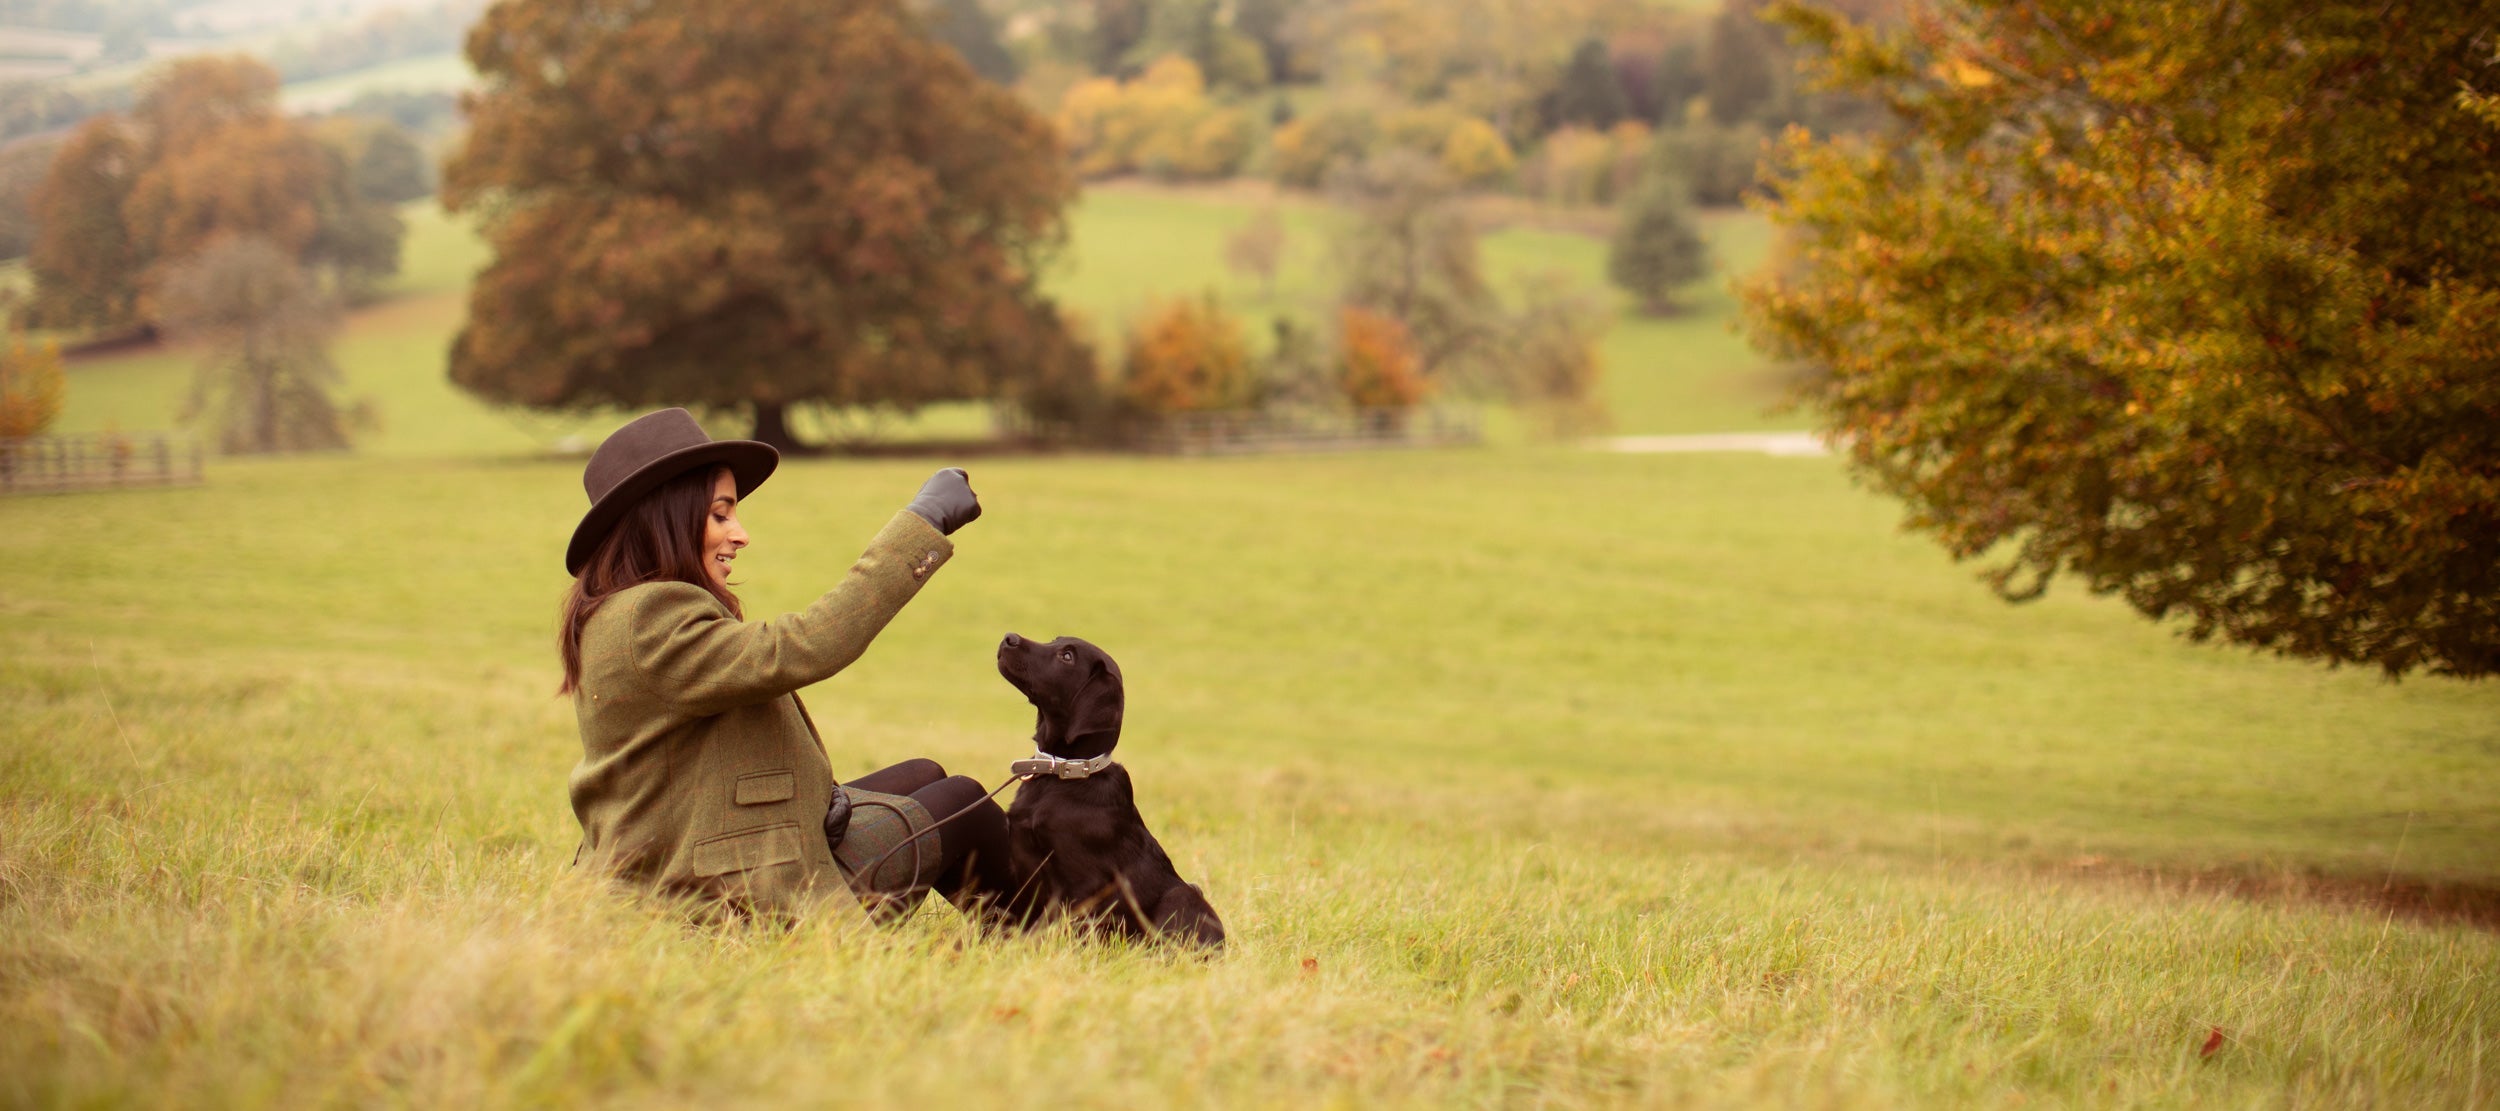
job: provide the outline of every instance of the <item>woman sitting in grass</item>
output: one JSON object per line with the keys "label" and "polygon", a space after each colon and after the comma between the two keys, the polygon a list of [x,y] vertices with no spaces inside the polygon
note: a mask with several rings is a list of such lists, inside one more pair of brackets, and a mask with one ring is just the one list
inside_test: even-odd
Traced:
{"label": "woman sitting in grass", "polygon": [[778,466],[776,449],[755,441],[711,440],[684,409],[668,409],[632,421],[606,440],[588,462],[583,482],[593,504],[573,534],[565,564],[575,580],[565,599],[559,636],[565,690],[575,702],[585,752],[570,781],[571,801],[584,833],[574,864],[701,906],[703,913],[790,915],[845,887],[881,918],[905,914],[931,886],[969,913],[984,914],[1008,891],[1004,813],[975,782],[925,759],[906,761],[837,786],[825,750],[796,692],[851,664],[954,551],[948,535],[981,513],[963,470],[941,469],[883,529],[838,584],[801,612],[747,622],[728,581],[733,559],[750,542],[736,509]]}

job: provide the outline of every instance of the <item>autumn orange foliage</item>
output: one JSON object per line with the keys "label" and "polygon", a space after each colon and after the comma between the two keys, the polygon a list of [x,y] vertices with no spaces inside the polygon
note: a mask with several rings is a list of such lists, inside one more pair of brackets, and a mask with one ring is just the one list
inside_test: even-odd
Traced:
{"label": "autumn orange foliage", "polygon": [[57,346],[49,341],[31,345],[22,333],[11,336],[5,349],[0,349],[0,439],[16,439],[41,433],[58,414],[62,406],[65,383]]}
{"label": "autumn orange foliage", "polygon": [[1133,405],[1148,412],[1167,413],[1233,408],[1249,402],[1253,384],[1253,369],[1246,337],[1239,321],[1210,297],[1177,299],[1155,305],[1130,331],[1126,343],[1121,392]]}
{"label": "autumn orange foliage", "polygon": [[1348,401],[1361,408],[1403,408],[1419,403],[1429,390],[1408,329],[1393,317],[1359,306],[1349,305],[1340,309],[1339,340],[1343,390]]}
{"label": "autumn orange foliage", "polygon": [[2491,6],[2415,0],[2359,5],[2264,0],[2223,9],[2193,0],[2054,0],[1932,7],[1903,29],[1790,3],[1774,10],[1825,55],[1833,82],[1872,94],[1898,118],[1862,141],[1791,133],[1773,153],[1777,198],[1766,205],[1795,262],[1742,286],[1751,332],[1766,349],[1812,368],[1792,378],[1793,400],[1823,421],[1862,478],[1905,500],[1908,520],[1958,558],[1998,557],[1986,581],[2008,600],[2029,600],[2064,578],[2187,632],[2307,659],[2474,678],[2500,670],[2500,201],[2500,128],[2472,107],[2491,77]]}
{"label": "autumn orange foliage", "polygon": [[1080,174],[1089,177],[1140,171],[1171,178],[1219,178],[1231,174],[1250,153],[1256,129],[1247,111],[1216,103],[1207,96],[1204,77],[1197,66],[1177,55],[1158,60],[1134,80],[1124,83],[1105,77],[1084,81],[1067,92],[1059,110],[1058,127]]}

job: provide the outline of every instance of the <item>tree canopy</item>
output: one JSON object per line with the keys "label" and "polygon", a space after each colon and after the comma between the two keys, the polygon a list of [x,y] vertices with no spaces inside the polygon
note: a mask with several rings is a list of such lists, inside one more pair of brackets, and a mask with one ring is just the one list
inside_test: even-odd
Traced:
{"label": "tree canopy", "polygon": [[262,238],[350,292],[396,270],[401,226],[391,207],[358,193],[345,154],[323,141],[310,125],[279,113],[277,73],[245,56],[194,56],[178,60],[153,73],[129,115],[99,116],[82,125],[65,143],[31,201],[37,231],[29,258],[37,288],[30,315],[46,326],[113,326],[156,316],[144,293],[175,267],[217,242],[240,235]]}
{"label": "tree canopy", "polygon": [[348,444],[347,418],[331,395],[341,376],[325,349],[337,322],[335,307],[304,275],[287,248],[255,235],[229,236],[168,269],[155,294],[168,327],[202,340],[203,355],[185,411],[186,420],[205,418],[216,433],[222,451],[238,453],[344,449]]}
{"label": "tree canopy", "polygon": [[1572,53],[1553,96],[1553,115],[1558,122],[1582,124],[1602,129],[1610,127],[1632,115],[1632,109],[1604,43],[1593,37],[1581,40]]}
{"label": "tree canopy", "polygon": [[63,145],[66,135],[50,135],[0,145],[0,258],[18,258],[27,254],[34,239],[33,196],[49,172],[51,164]]}
{"label": "tree canopy", "polygon": [[1358,60],[1404,94],[1420,101],[1440,101],[1493,122],[1508,137],[1531,133],[1538,101],[1558,86],[1578,44],[1592,35],[1605,36],[1640,12],[1640,5],[1632,0],[1345,0],[1337,4],[1315,5],[1308,37],[1314,49]]}
{"label": "tree canopy", "polygon": [[121,214],[139,161],[139,144],[122,121],[106,116],[83,125],[68,137],[30,200],[35,230],[28,259],[36,290],[26,313],[33,323],[53,327],[124,322],[134,314],[142,260]]}
{"label": "tree canopy", "polygon": [[1018,77],[1018,67],[1014,59],[999,41],[995,24],[978,0],[935,0],[924,16],[935,36],[955,50],[975,72],[994,82],[1011,85]]}
{"label": "tree canopy", "polygon": [[1608,275],[1618,287],[1638,297],[1645,311],[1655,315],[1673,311],[1675,292],[1707,276],[1710,271],[1708,245],[1692,217],[1685,198],[1689,188],[1679,175],[1653,170],[1628,203],[1609,247]]}
{"label": "tree canopy", "polygon": [[2500,672],[2500,131],[2459,92],[2492,86],[2491,6],[2415,0],[2363,5],[2264,0],[2218,7],[2190,0],[1984,0],[1920,13],[1900,32],[1876,33],[1800,6],[1781,17],[1827,51],[1835,79],[1879,95],[1902,126],[1855,141],[1789,140],[1771,213],[1787,234],[1792,261],[1744,291],[1754,336],[1810,365],[1795,398],[1825,419],[1862,475],[1909,502],[1910,520],[1960,558],[2005,552],[1990,582],[2009,599],[2031,598],[2064,573],[2153,617],[2184,617],[2187,633],[2329,662],[2474,677]]}
{"label": "tree canopy", "polygon": [[584,0],[509,0],[491,9],[469,38],[468,57],[485,84],[469,101],[471,131],[444,171],[449,206],[480,216],[495,257],[473,285],[470,317],[451,354],[452,380],[488,398],[544,407],[676,404],[752,408],[759,438],[789,443],[783,413],[793,403],[902,406],[991,395],[1002,383],[1089,357],[1035,287],[1041,258],[1062,236],[1061,210],[1074,188],[1048,124],[916,27],[895,0],[767,0],[731,5],[672,0],[620,5]]}

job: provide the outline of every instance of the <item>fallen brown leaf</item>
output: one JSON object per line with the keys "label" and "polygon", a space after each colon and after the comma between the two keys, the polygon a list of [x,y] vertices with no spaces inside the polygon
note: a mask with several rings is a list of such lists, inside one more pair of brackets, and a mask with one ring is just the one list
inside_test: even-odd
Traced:
{"label": "fallen brown leaf", "polygon": [[2199,1052],[2200,1058],[2209,1058],[2222,1047],[2226,1040],[2226,1035],[2223,1028],[2217,1025],[2212,1027],[2209,1036],[2204,1042]]}

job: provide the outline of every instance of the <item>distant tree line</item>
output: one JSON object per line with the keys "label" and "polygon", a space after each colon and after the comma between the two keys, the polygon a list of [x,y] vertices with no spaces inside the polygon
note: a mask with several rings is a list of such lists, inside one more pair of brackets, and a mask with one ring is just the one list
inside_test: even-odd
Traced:
{"label": "distant tree line", "polygon": [[[1611,272],[1645,309],[1671,312],[1677,290],[1709,273],[1693,206],[1732,206],[1757,189],[1757,166],[1771,136],[1792,125],[1819,134],[1862,130],[1881,122],[1874,100],[1859,93],[1815,91],[1800,75],[1801,54],[1763,17],[1767,0],[1729,0],[1713,10],[1692,11],[1629,0],[1019,0],[921,0],[918,9],[935,33],[991,81],[1007,81],[1054,115],[1081,178],[1139,174],[1181,182],[1253,174],[1309,190],[1397,151],[1422,157],[1464,190],[1508,192],[1562,206],[1623,206],[1627,230],[1617,238]],[[1846,0],[1844,12],[1878,22],[1895,19],[1892,0]]]}
{"label": "distant tree line", "polygon": [[199,56],[172,62],[152,76],[130,113],[95,117],[65,139],[30,198],[35,233],[29,256],[36,289],[25,318],[38,327],[105,329],[155,322],[149,289],[169,268],[223,237],[246,234],[267,238],[339,295],[353,297],[396,270],[402,228],[391,203],[406,196],[405,169],[423,164],[406,143],[375,126],[318,126],[279,113],[277,75],[261,62],[238,56]]}
{"label": "distant tree line", "polygon": [[176,33],[176,13],[191,7],[202,6],[212,0],[9,0],[0,6],[0,23],[48,30],[107,33],[121,27],[135,27],[150,34],[169,35]]}
{"label": "distant tree line", "polygon": [[105,113],[127,110],[136,97],[136,89],[127,85],[110,85],[98,88],[76,88],[54,81],[21,80],[0,83],[0,143],[7,143],[68,127],[91,117]]}
{"label": "distant tree line", "polygon": [[[434,191],[435,172],[423,136],[442,134],[448,127],[457,102],[447,93],[367,93],[336,112],[307,122],[313,132],[341,158],[357,195],[382,204],[418,199]],[[38,222],[34,198],[71,135],[65,131],[21,139],[0,147],[0,259],[24,257],[33,249]]]}
{"label": "distant tree line", "polygon": [[[441,0],[431,6],[382,9],[352,25],[281,40],[264,50],[262,58],[287,83],[348,73],[388,62],[457,50],[487,0]],[[65,128],[101,114],[127,111],[138,95],[134,84],[72,85],[56,80],[0,81],[0,147],[27,137]],[[146,31],[136,39],[137,50],[107,51],[106,61],[128,61],[146,57],[145,36],[173,33],[165,8],[153,3],[69,5],[56,12],[35,11],[32,16],[58,15],[61,23],[28,22],[13,14],[0,14],[0,22],[91,31],[73,15],[98,10],[144,13]],[[402,120],[411,130],[428,130],[422,125]],[[450,94],[405,94],[440,96],[448,106]]]}
{"label": "distant tree line", "polygon": [[[1717,163],[1682,177],[1701,203],[1730,203],[1747,186],[1764,136],[1792,123],[1823,133],[1873,123],[1872,104],[1857,96],[1812,92],[1797,78],[1797,55],[1761,17],[1764,0],[1732,0],[1714,12],[1690,13],[1627,0],[1252,0],[995,0],[928,3],[931,26],[992,79],[1012,79],[1047,110],[1099,115],[1103,81],[1126,86],[1173,59],[1194,71],[1207,107],[1185,114],[1207,119],[1237,110],[1260,125],[1227,142],[1274,151],[1266,172],[1291,184],[1315,187],[1334,169],[1396,147],[1438,157],[1460,142],[1478,149],[1476,186],[1505,186],[1568,203],[1610,203],[1630,193],[1629,185],[1581,187],[1589,136],[1673,131],[1678,155]],[[1259,158],[1246,154],[1227,167],[1202,159],[1154,161],[1095,159],[1083,165],[1086,174],[1142,172],[1189,178],[1256,168]],[[1879,15],[1885,0],[1856,0],[1857,14]],[[1548,157],[1542,150],[1558,135],[1569,150]],[[1434,113],[1438,127],[1418,128],[1417,111]],[[1565,164],[1539,170],[1540,159]]]}
{"label": "distant tree line", "polygon": [[358,71],[387,62],[459,50],[469,30],[485,7],[488,0],[442,0],[424,7],[384,8],[349,26],[326,29],[310,36],[286,38],[268,50],[264,58],[287,83]]}

